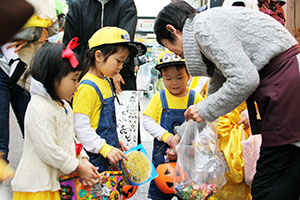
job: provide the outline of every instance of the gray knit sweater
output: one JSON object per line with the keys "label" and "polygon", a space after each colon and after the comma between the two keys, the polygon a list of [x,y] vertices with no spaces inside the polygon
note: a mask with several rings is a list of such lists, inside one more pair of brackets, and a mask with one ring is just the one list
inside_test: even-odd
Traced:
{"label": "gray knit sweater", "polygon": [[287,29],[274,19],[266,14],[246,8],[238,7],[225,8],[224,7],[210,9],[197,15],[192,19],[187,19],[183,29],[183,46],[186,63],[188,70],[192,76],[208,76],[207,68],[202,59],[201,52],[211,61],[215,64],[214,73],[211,79],[208,91],[209,95],[206,99],[198,103],[197,107],[200,115],[207,121],[212,121],[232,110],[248,98],[255,90],[259,83],[259,76],[258,72],[274,57],[297,43],[294,37],[289,33]]}

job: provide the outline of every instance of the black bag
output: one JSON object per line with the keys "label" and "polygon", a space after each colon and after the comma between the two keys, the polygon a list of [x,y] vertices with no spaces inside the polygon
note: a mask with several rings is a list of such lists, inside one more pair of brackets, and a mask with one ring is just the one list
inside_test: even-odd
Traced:
{"label": "black bag", "polygon": [[8,64],[9,66],[13,66],[12,65],[14,62],[18,61],[18,64],[17,64],[15,69],[13,73],[8,81],[9,86],[11,87],[15,85],[25,71],[27,67],[27,64],[24,62],[19,58],[15,59],[11,59]]}

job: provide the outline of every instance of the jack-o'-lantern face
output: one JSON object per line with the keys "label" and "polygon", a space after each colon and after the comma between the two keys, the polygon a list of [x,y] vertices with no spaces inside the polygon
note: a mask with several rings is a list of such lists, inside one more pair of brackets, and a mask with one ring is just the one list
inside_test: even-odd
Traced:
{"label": "jack-o'-lantern face", "polygon": [[122,190],[123,198],[124,200],[132,197],[136,192],[138,188],[138,186],[127,185],[123,185]]}
{"label": "jack-o'-lantern face", "polygon": [[156,179],[155,177],[155,182],[157,186],[162,192],[167,194],[171,194],[175,193],[174,188],[174,184],[173,183],[175,174],[176,166],[176,162],[170,162],[172,163],[167,163],[161,164],[158,166],[156,170],[159,176]]}

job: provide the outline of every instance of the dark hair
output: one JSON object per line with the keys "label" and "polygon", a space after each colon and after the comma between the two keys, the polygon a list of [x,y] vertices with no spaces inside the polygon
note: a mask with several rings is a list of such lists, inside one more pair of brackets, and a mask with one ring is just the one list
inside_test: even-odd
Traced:
{"label": "dark hair", "polygon": [[161,76],[163,75],[163,71],[164,71],[169,68],[172,67],[176,67],[176,68],[178,71],[183,68],[184,68],[188,75],[190,74],[188,72],[185,64],[177,64],[175,65],[167,65],[160,68],[157,70],[160,72]]}
{"label": "dark hair", "polygon": [[95,67],[95,52],[98,50],[100,50],[104,57],[104,63],[108,58],[108,57],[116,53],[120,50],[124,49],[125,48],[130,48],[126,45],[122,44],[103,44],[105,45],[101,45],[88,50],[87,49],[86,55],[84,61],[85,66],[90,67]]}
{"label": "dark hair", "polygon": [[167,39],[171,41],[172,43],[175,39],[175,36],[168,30],[166,29],[166,25],[170,24],[171,25],[178,30],[182,32],[184,24],[187,18],[193,18],[199,11],[195,9],[189,4],[186,2],[182,0],[175,0],[166,6],[161,10],[156,18],[154,26],[154,32],[156,35],[156,39],[158,43],[162,45],[161,40],[163,39]]}
{"label": "dark hair", "polygon": [[34,79],[42,83],[46,90],[53,100],[60,100],[56,92],[55,85],[56,81],[60,82],[61,79],[66,76],[71,72],[80,71],[82,72],[85,71],[84,66],[81,61],[79,55],[74,52],[75,55],[79,63],[77,67],[73,68],[67,58],[62,58],[62,51],[64,50],[64,46],[62,44],[52,43],[45,43],[36,53],[31,63],[30,70],[26,73],[24,82],[31,75]]}

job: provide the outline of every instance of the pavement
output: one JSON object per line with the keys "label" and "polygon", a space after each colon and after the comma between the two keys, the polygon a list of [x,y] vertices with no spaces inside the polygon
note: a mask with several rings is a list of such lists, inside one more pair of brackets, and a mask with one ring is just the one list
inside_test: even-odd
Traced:
{"label": "pavement", "polygon": [[[23,144],[23,140],[21,132],[13,112],[11,112],[10,115],[10,147],[9,145],[10,151],[8,157],[11,166],[16,169],[22,154]],[[149,156],[151,157],[152,153],[153,137],[150,135],[143,129],[142,122],[141,123],[141,138],[142,144],[146,150]],[[0,200],[11,200],[12,198],[12,192],[11,185],[10,181],[7,181],[2,184],[2,189],[0,184]],[[149,182],[139,186],[139,187],[136,193],[130,200],[148,200],[147,196],[149,184]],[[142,114],[150,100],[150,98],[147,98],[143,96],[144,97],[140,97],[141,113],[139,114]],[[176,200],[177,198],[175,197],[171,200]]]}
{"label": "pavement", "polygon": [[[23,144],[23,140],[21,132],[13,112],[11,112],[10,115],[10,142],[8,160],[10,161],[10,165],[15,169],[16,169],[22,154]],[[146,150],[149,156],[151,157],[152,153],[153,137],[146,132],[143,128],[142,125],[142,121],[141,124],[141,138],[142,144]],[[11,181],[7,181],[2,184],[2,189],[0,185],[0,200],[11,200],[12,196]],[[138,187],[136,194],[129,200],[148,200],[147,196],[149,184],[149,182],[148,182]],[[141,98],[140,96],[141,113],[139,114],[142,114],[150,100],[150,98],[147,98],[143,96]],[[173,198],[174,200],[178,198]]]}

